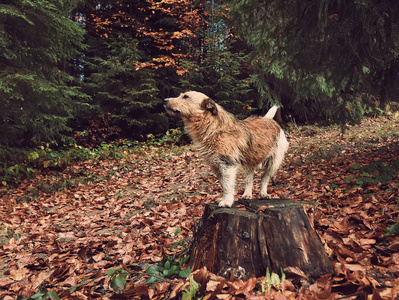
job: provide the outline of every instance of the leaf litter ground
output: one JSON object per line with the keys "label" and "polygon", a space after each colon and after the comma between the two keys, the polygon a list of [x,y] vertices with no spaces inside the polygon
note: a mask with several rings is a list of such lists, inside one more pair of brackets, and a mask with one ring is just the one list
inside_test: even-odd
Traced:
{"label": "leaf litter ground", "polygon": [[[119,160],[88,161],[74,164],[59,172],[39,172],[36,177],[12,188],[1,187],[0,254],[0,298],[30,297],[42,289],[52,291],[64,299],[124,299],[145,298],[162,299],[182,296],[182,291],[188,290],[192,278],[200,283],[203,299],[292,299],[336,299],[344,296],[353,299],[395,299],[399,293],[399,234],[394,232],[385,238],[386,230],[399,221],[399,186],[398,171],[389,173],[390,180],[373,180],[380,174],[376,171],[364,172],[360,167],[383,161],[385,166],[392,166],[399,158],[399,120],[394,118],[365,119],[360,126],[354,126],[342,137],[337,127],[320,128],[312,126],[291,128],[289,135],[290,150],[269,191],[276,198],[290,198],[296,201],[307,201],[309,217],[321,238],[332,261],[334,272],[311,282],[296,268],[286,269],[288,279],[278,285],[269,285],[269,293],[265,292],[266,277],[247,280],[226,280],[203,269],[194,271],[191,279],[169,279],[152,287],[144,284],[146,278],[143,269],[162,260],[163,256],[170,256],[182,249],[170,250],[172,244],[183,238],[189,243],[194,228],[201,217],[206,203],[214,202],[221,195],[221,189],[215,177],[190,146],[152,147],[141,147]],[[110,280],[105,271],[120,268],[130,271],[124,293],[116,295],[110,286]],[[238,184],[238,195],[243,192],[243,182],[240,176]],[[182,229],[179,237],[172,234],[178,229]],[[259,175],[254,190],[258,191]]]}

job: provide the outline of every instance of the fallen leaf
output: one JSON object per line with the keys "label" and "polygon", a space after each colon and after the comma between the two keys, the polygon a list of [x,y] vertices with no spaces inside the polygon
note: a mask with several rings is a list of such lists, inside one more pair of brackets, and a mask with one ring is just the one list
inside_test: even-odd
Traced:
{"label": "fallen leaf", "polygon": [[18,269],[10,270],[10,278],[16,281],[19,281],[26,277],[26,276],[29,271],[27,268],[21,268],[23,269]]}
{"label": "fallen leaf", "polygon": [[15,281],[9,277],[3,277],[1,278],[0,279],[0,287],[3,288],[7,288],[7,286],[8,286]]}
{"label": "fallen leaf", "polygon": [[101,252],[96,255],[92,256],[93,259],[97,262],[101,261],[105,256],[105,253]]}

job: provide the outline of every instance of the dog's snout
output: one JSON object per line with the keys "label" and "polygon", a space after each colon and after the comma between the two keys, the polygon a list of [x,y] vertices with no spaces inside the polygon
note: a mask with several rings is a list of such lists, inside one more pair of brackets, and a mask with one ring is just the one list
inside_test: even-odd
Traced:
{"label": "dog's snout", "polygon": [[167,102],[171,99],[169,98],[165,98],[163,101],[164,104],[169,103]]}

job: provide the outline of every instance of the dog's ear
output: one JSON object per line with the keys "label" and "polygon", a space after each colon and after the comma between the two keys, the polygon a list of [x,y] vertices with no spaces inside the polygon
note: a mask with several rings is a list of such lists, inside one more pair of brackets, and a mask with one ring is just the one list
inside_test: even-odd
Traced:
{"label": "dog's ear", "polygon": [[213,115],[217,115],[217,109],[216,104],[212,99],[208,98],[207,98],[202,101],[201,106],[202,109],[210,111]]}

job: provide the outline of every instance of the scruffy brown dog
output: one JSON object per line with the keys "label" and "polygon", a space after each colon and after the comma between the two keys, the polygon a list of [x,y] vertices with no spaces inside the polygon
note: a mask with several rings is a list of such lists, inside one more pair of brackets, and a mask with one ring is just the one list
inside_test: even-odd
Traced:
{"label": "scruffy brown dog", "polygon": [[244,120],[239,120],[205,95],[194,91],[182,93],[179,97],[164,99],[164,106],[169,115],[182,118],[188,132],[200,154],[216,174],[223,188],[223,197],[219,200],[219,206],[231,207],[234,202],[235,186],[237,172],[241,167],[247,175],[243,199],[252,199],[254,169],[263,169],[263,174],[261,179],[260,198],[270,198],[267,189],[269,179],[278,169],[288,148],[288,143],[281,127],[272,119],[277,111],[277,106],[272,107],[264,117],[251,117]]}

